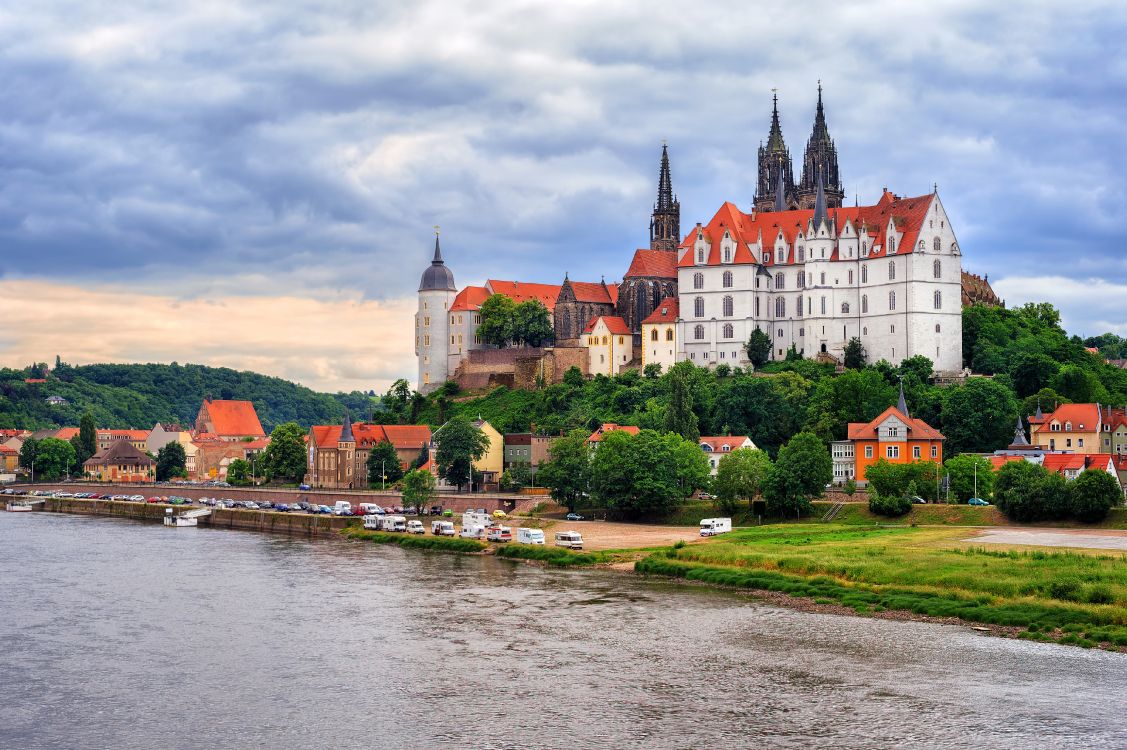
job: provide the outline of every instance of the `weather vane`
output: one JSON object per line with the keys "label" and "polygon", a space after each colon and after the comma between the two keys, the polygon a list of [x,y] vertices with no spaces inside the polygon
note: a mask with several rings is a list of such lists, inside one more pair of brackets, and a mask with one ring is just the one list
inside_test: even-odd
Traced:
{"label": "weather vane", "polygon": [[438,225],[434,225],[434,231],[437,237],[440,233],[440,226]]}

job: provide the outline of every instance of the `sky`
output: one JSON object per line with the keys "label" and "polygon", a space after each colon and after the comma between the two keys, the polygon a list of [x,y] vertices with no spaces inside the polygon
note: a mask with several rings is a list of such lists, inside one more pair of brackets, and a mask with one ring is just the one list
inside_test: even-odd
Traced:
{"label": "sky", "polygon": [[1071,334],[1127,333],[1127,148],[1127,56],[1121,51],[1127,16],[1124,3],[862,2],[747,3],[447,1],[295,0],[279,3],[238,0],[39,0],[0,7],[0,367],[37,361],[195,362],[277,374],[321,390],[385,389],[394,378],[416,376],[412,330],[415,293],[440,225],[444,256],[459,286],[496,278],[538,281],[620,279],[635,247],[645,247],[662,140],[668,140],[683,229],[708,220],[725,200],[747,209],[754,197],[757,147],[768,133],[772,89],[777,89],[784,135],[797,167],[811,129],[819,79],[848,199],[873,204],[884,187],[907,197],[939,190],[970,271],[986,275],[1007,304],[1052,301]]}

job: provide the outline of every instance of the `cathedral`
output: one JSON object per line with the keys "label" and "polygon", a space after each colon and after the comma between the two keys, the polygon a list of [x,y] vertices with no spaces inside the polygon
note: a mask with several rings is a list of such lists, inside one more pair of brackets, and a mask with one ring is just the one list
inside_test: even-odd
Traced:
{"label": "cathedral", "polygon": [[426,393],[453,376],[471,350],[487,348],[476,334],[480,304],[493,293],[505,293],[516,301],[539,299],[552,315],[557,351],[608,344],[593,329],[615,331],[619,350],[638,354],[613,360],[618,369],[640,366],[644,338],[659,335],[645,324],[668,299],[678,308],[673,347],[676,361],[688,360],[702,366],[749,365],[744,345],[756,328],[772,340],[771,359],[782,359],[791,347],[806,356],[825,356],[841,361],[847,341],[859,337],[872,362],[882,358],[894,363],[918,354],[929,357],[939,371],[961,369],[963,275],[960,248],[937,192],[905,199],[885,190],[875,205],[846,207],[836,147],[829,130],[819,81],[813,123],[796,183],[792,158],[783,135],[777,95],[773,95],[768,138],[759,145],[752,198],[748,213],[726,201],[712,219],[682,234],[679,200],[674,192],[668,145],[662,145],[655,200],[649,222],[649,247],[635,250],[620,283],[573,281],[565,275],[560,285],[489,280],[484,287],[456,288],[436,242],[434,260],[422,277],[415,325],[420,391]]}

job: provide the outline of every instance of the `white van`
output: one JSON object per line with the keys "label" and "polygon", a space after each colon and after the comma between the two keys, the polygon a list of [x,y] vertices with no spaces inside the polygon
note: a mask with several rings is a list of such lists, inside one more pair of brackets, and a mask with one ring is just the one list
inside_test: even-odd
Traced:
{"label": "white van", "polygon": [[522,527],[517,529],[517,542],[522,544],[545,545],[545,536],[543,530],[532,528],[524,528]]}
{"label": "white van", "polygon": [[366,515],[363,519],[363,528],[370,530],[380,530],[382,518],[377,515]]}
{"label": "white van", "polygon": [[488,528],[493,525],[493,519],[490,514],[480,511],[469,510],[463,513],[462,520],[462,527],[482,526]]}
{"label": "white van", "polygon": [[407,522],[406,531],[413,534],[425,534],[425,529],[421,521],[415,520],[411,520]]}
{"label": "white van", "polygon": [[456,535],[455,527],[453,523],[449,521],[438,520],[432,521],[431,528],[431,533],[436,536],[448,536],[452,537]]}
{"label": "white van", "polygon": [[332,511],[333,515],[339,516],[352,514],[352,507],[350,502],[346,501],[337,501],[334,506]]}
{"label": "white van", "polygon": [[383,516],[381,526],[382,530],[392,532],[406,532],[406,518],[403,516]]}
{"label": "white van", "polygon": [[471,525],[469,526],[463,526],[460,535],[461,538],[476,539],[484,541],[486,537],[486,528],[481,525]]}
{"label": "white van", "polygon": [[384,510],[379,505],[372,503],[361,503],[358,505],[359,513],[363,515],[383,514]]}
{"label": "white van", "polygon": [[555,533],[555,544],[559,547],[565,547],[571,549],[583,549],[583,540],[580,532],[570,531],[564,531]]}
{"label": "white van", "polygon": [[712,536],[732,531],[731,518],[708,518],[700,520],[700,536],[705,537]]}

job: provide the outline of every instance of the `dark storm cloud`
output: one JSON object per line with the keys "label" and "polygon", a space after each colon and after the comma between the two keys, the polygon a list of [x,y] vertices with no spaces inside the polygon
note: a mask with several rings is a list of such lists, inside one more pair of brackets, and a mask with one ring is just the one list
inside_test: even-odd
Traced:
{"label": "dark storm cloud", "polygon": [[[724,199],[746,208],[754,196],[755,149],[767,133],[771,87],[778,87],[786,140],[797,163],[812,123],[816,80],[821,79],[848,195],[872,202],[884,185],[901,194],[924,194],[937,182],[971,269],[1001,276],[1103,278],[1120,286],[1127,276],[1121,237],[1127,158],[1122,148],[1127,69],[1119,48],[1127,17],[1119,4],[1024,5],[1021,10],[978,3],[814,3],[738,8],[729,3],[641,4],[379,3],[96,3],[54,1],[0,14],[0,274],[171,288],[184,295],[354,288],[373,298],[410,296],[429,255],[431,225],[441,223],[448,262],[460,283],[507,277],[541,281],[621,276],[633,247],[644,246],[661,139],[669,139],[684,228],[709,219]],[[1105,321],[1072,314],[1079,331]]]}

